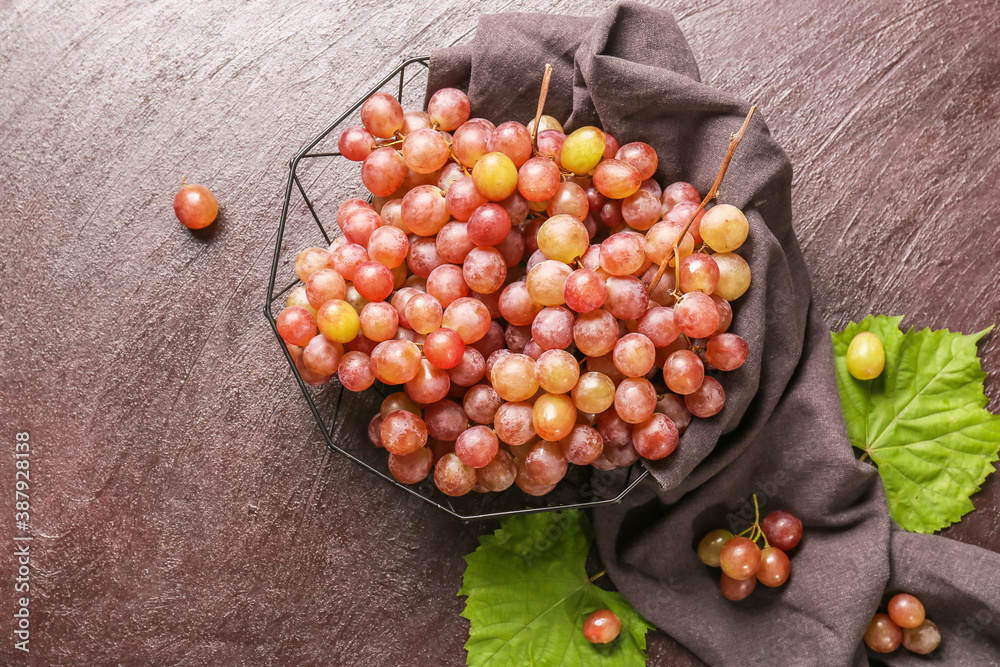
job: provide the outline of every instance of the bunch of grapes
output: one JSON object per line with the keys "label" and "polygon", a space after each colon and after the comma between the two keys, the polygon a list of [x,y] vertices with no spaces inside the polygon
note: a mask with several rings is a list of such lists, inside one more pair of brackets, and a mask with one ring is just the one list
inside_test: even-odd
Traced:
{"label": "bunch of grapes", "polygon": [[864,640],[868,647],[879,653],[887,653],[895,651],[901,644],[910,651],[922,655],[929,654],[937,648],[940,643],[941,637],[938,626],[927,618],[923,604],[913,595],[901,593],[894,596],[888,604],[888,613],[876,613],[864,634]]}
{"label": "bunch of grapes", "polygon": [[425,111],[405,111],[393,96],[377,92],[361,106],[362,125],[344,129],[338,144],[342,156],[361,163],[361,177],[373,198],[345,200],[336,213],[342,235],[327,248],[307,248],[298,255],[294,267],[303,284],[292,290],[276,324],[304,381],[317,386],[337,375],[344,388],[363,392],[376,381],[403,389],[388,396],[368,427],[371,441],[388,451],[390,473],[403,483],[419,483],[432,472],[437,488],[449,496],[506,489],[514,483],[531,496],[547,494],[566,474],[570,463],[606,470],[670,456],[693,417],[710,418],[723,408],[726,392],[711,372],[738,369],[749,355],[746,341],[728,331],[733,315],[730,303],[748,289],[751,270],[735,251],[748,237],[748,220],[738,208],[723,204],[704,210],[699,193],[686,182],[661,187],[653,178],[659,156],[646,142],[619,144],[597,127],[583,127],[567,135],[557,120],[545,115],[527,125],[470,118],[470,103],[463,91],[437,90]]}
{"label": "bunch of grapes", "polygon": [[[787,511],[777,510],[767,515],[763,521],[759,521],[759,512],[752,526],[738,535],[724,529],[716,529],[709,532],[702,538],[697,549],[699,559],[707,566],[722,568],[720,586],[723,596],[732,601],[744,600],[753,592],[758,582],[769,587],[778,587],[784,585],[790,575],[790,560],[787,553],[796,547],[802,538],[803,527],[799,518]],[[758,540],[763,540],[764,548],[759,547]],[[754,496],[755,509],[758,502]]]}

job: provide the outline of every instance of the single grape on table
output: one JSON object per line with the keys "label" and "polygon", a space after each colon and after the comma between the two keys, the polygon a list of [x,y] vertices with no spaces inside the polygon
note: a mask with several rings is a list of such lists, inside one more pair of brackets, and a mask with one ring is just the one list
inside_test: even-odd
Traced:
{"label": "single grape on table", "polygon": [[[449,87],[432,94],[426,110],[405,110],[393,96],[377,92],[361,106],[361,124],[344,129],[338,142],[342,156],[359,163],[361,180],[372,196],[349,199],[338,207],[336,219],[342,233],[329,247],[309,247],[297,255],[294,268],[300,281],[277,318],[277,329],[306,382],[320,385],[335,378],[349,391],[366,391],[377,381],[400,390],[386,398],[367,430],[374,446],[386,449],[390,473],[402,483],[416,484],[430,477],[444,495],[502,492],[514,485],[530,495],[548,494],[575,465],[605,470],[667,458],[684,445],[682,433],[726,410],[725,374],[760,355],[740,335],[731,303],[750,288],[750,268],[737,251],[753,235],[741,210],[721,203],[703,210],[700,192],[691,183],[658,181],[657,169],[664,157],[637,136],[623,144],[600,128],[587,126],[566,134],[558,119],[542,115],[535,135],[535,119],[514,119],[496,125],[476,116],[466,93]],[[747,596],[755,583],[777,587],[789,576],[787,552],[801,536],[801,525],[772,514],[747,537],[714,530],[698,549],[702,561],[723,569],[722,591],[733,600]],[[613,621],[593,614],[584,630],[598,639],[617,636]]]}

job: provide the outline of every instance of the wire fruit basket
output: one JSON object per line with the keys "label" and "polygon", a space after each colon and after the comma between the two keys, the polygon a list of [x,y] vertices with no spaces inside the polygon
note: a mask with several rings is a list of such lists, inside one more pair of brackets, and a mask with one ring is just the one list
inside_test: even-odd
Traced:
{"label": "wire fruit basket", "polygon": [[339,155],[336,129],[358,119],[360,106],[373,94],[380,91],[394,94],[403,105],[422,109],[430,56],[408,58],[354,103],[291,159],[263,311],[327,447],[402,491],[463,521],[493,518],[532,512],[584,508],[619,502],[650,473],[639,463],[609,471],[600,471],[590,466],[571,466],[565,478],[550,493],[536,498],[524,493],[515,485],[500,493],[471,493],[460,497],[449,497],[436,489],[432,474],[420,483],[411,485],[401,483],[389,473],[386,450],[373,447],[367,434],[369,420],[378,412],[382,399],[395,390],[378,382],[365,392],[356,393],[343,389],[336,377],[324,386],[310,386],[303,380],[290,353],[278,333],[276,318],[289,292],[301,283],[292,269],[295,256],[302,248],[329,243],[339,234],[335,217],[336,207],[344,200],[366,191],[360,181],[358,165]]}

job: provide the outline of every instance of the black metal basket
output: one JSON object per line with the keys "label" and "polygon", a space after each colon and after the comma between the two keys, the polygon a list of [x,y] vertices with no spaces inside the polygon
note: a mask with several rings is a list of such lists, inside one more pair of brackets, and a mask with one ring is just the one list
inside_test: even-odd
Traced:
{"label": "black metal basket", "polygon": [[[582,508],[618,502],[650,473],[639,464],[603,473],[591,467],[571,466],[566,478],[550,493],[541,497],[532,497],[522,492],[516,485],[501,493],[471,493],[459,498],[449,498],[436,489],[431,475],[420,484],[408,485],[399,482],[389,474],[386,451],[372,446],[367,437],[367,427],[383,396],[394,390],[378,385],[360,394],[344,390],[336,378],[321,387],[309,386],[303,381],[287,348],[278,334],[276,315],[285,305],[282,299],[300,282],[291,269],[297,252],[306,247],[316,245],[321,237],[326,245],[338,234],[334,213],[340,202],[363,191],[358,174],[360,166],[343,158],[336,149],[337,134],[330,138],[334,130],[355,116],[366,99],[378,91],[394,92],[402,104],[408,89],[416,107],[422,107],[424,85],[414,86],[414,81],[426,82],[429,56],[407,59],[353,104],[294,157],[291,161],[278,228],[264,312],[306,402],[329,448],[353,461],[390,484],[455,517],[466,521],[548,510]],[[279,272],[283,268],[290,272],[287,286],[276,290]],[[310,181],[310,191],[321,191],[317,198],[310,199],[303,181]],[[290,224],[300,223],[293,228],[300,235],[290,242],[285,236],[293,233]],[[326,142],[333,142],[332,150],[326,150]],[[324,187],[323,179],[335,181]],[[323,223],[326,217],[330,228]]]}

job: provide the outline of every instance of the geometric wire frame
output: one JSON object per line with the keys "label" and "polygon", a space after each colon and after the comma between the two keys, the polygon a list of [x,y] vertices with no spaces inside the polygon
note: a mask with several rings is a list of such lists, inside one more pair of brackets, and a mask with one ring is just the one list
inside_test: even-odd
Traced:
{"label": "geometric wire frame", "polygon": [[[397,488],[463,521],[492,518],[531,512],[591,507],[618,502],[650,474],[639,464],[606,472],[599,471],[590,466],[570,466],[570,471],[552,492],[541,497],[531,497],[514,485],[502,493],[472,493],[456,498],[448,497],[436,489],[431,475],[421,483],[414,485],[401,484],[388,472],[387,451],[372,446],[367,437],[368,421],[378,410],[382,397],[395,390],[376,383],[371,389],[357,394],[344,389],[336,379],[320,387],[308,386],[301,377],[289,351],[278,333],[275,311],[280,312],[286,294],[302,282],[295,277],[286,287],[276,291],[276,281],[283,257],[283,238],[291,218],[310,219],[318,228],[319,235],[310,234],[315,246],[321,237],[327,246],[331,243],[336,223],[330,231],[324,226],[313,200],[308,196],[299,173],[304,164],[328,160],[347,161],[337,151],[313,152],[334,130],[351,117],[372,94],[390,86],[402,103],[405,87],[417,78],[426,78],[429,56],[407,59],[349,108],[291,159],[277,234],[264,311],[293,375],[329,449],[342,455]],[[290,216],[293,200],[297,196],[309,212]],[[406,78],[409,69],[412,78]]]}

